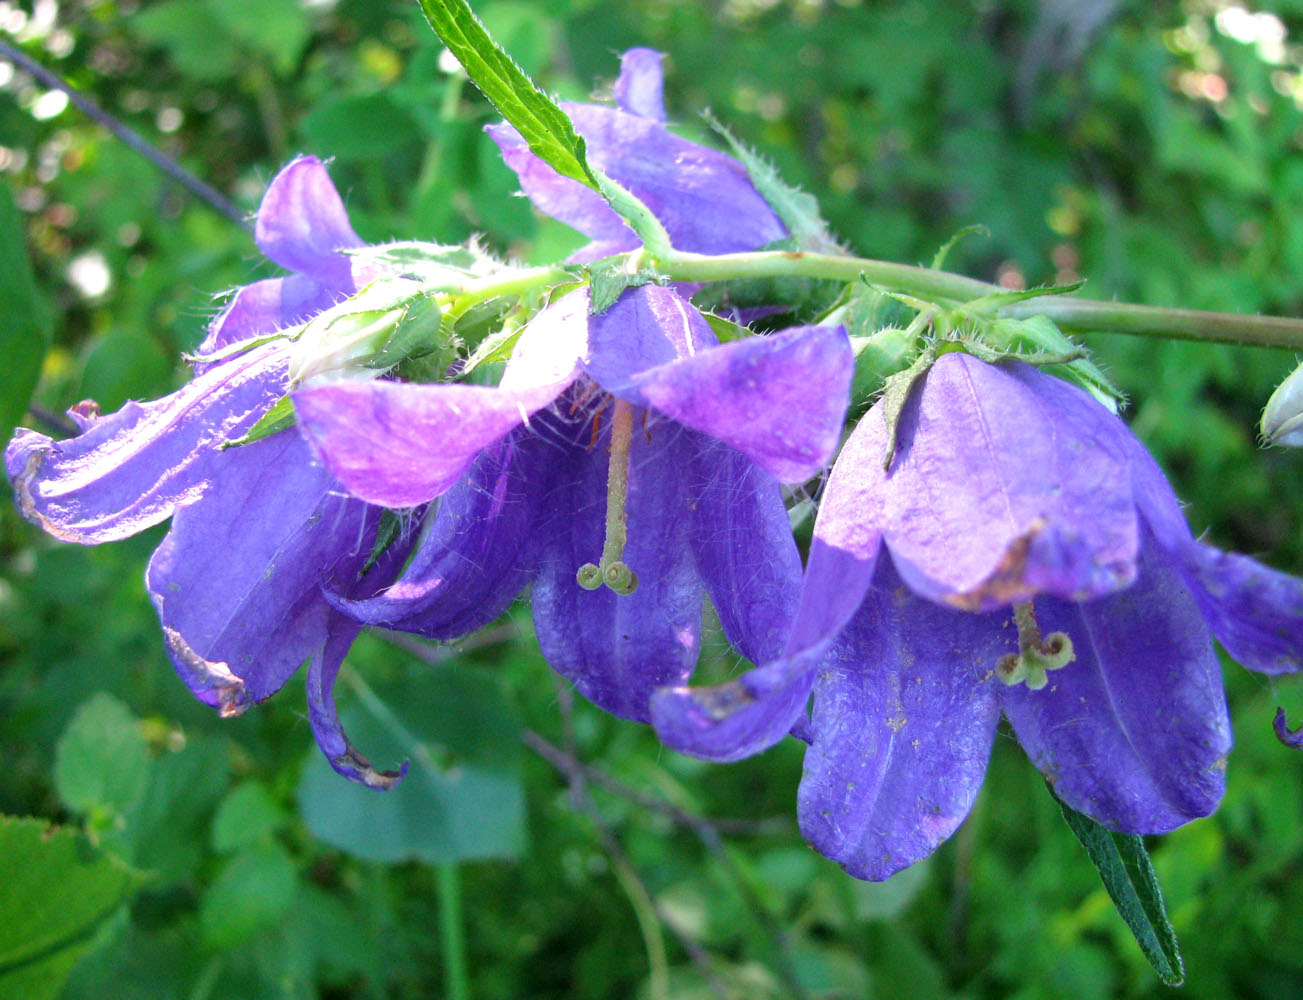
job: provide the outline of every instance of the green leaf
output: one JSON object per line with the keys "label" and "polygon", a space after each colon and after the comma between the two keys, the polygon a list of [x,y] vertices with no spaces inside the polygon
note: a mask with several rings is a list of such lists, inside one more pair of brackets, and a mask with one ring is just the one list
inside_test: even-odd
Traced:
{"label": "green leaf", "polygon": [[282,846],[272,840],[250,846],[231,859],[204,893],[200,905],[200,923],[205,941],[215,949],[227,948],[246,939],[257,931],[282,919],[290,909],[299,885],[293,861]]}
{"label": "green leaf", "polygon": [[60,738],[56,751],[55,782],[60,799],[74,812],[92,815],[92,822],[110,823],[134,804],[144,792],[151,762],[147,746],[138,721],[123,703],[101,691],[82,704]]}
{"label": "green leaf", "polygon": [[1184,980],[1184,967],[1174,930],[1168,918],[1155,872],[1141,836],[1113,832],[1059,800],[1059,804],[1068,825],[1086,850],[1119,914],[1127,925],[1151,965],[1167,986],[1179,986]]}
{"label": "green leaf", "polygon": [[214,850],[224,853],[268,840],[274,832],[284,824],[286,819],[284,812],[264,785],[257,781],[251,780],[238,785],[222,801],[213,820],[212,841]]}
{"label": "green leaf", "polygon": [[656,279],[658,272],[652,268],[638,268],[632,271],[628,269],[629,257],[619,256],[596,261],[587,268],[590,281],[590,315],[601,315],[616,303],[625,290],[650,283]]}
{"label": "green leaf", "polygon": [[443,665],[409,677],[399,684],[371,691],[358,683],[362,700],[340,713],[351,741],[369,757],[386,765],[407,758],[411,764],[403,781],[390,791],[377,791],[349,782],[335,773],[317,750],[311,751],[299,787],[299,803],[306,825],[317,838],[359,857],[383,863],[417,859],[432,863],[449,863],[478,858],[520,856],[525,842],[524,794],[519,769],[518,726],[496,686],[482,676],[452,665]]}
{"label": "green leaf", "polygon": [[48,315],[37,289],[26,249],[21,218],[6,187],[0,193],[0,313],[6,320],[0,327],[0,357],[5,358],[0,370],[0,439],[8,441],[16,424],[22,419],[36,386],[49,337]]}
{"label": "green leaf", "polygon": [[586,160],[584,141],[575,131],[569,119],[492,38],[464,0],[419,0],[421,8],[432,27],[463,67],[469,77],[510,124],[522,135],[532,152],[560,174],[597,190],[599,185]]}
{"label": "green leaf", "polygon": [[111,855],[97,851],[76,831],[52,827],[42,819],[0,817],[0,996],[39,1000],[56,997],[74,964],[95,942],[95,935],[118,911],[140,884],[142,877]]}

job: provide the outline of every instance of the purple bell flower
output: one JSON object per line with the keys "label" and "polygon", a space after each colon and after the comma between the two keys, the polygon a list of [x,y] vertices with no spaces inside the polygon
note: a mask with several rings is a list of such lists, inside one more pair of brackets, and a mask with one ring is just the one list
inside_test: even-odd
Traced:
{"label": "purple bell flower", "polygon": [[822,500],[799,607],[782,656],[719,688],[667,688],[653,699],[653,721],[667,744],[707,759],[733,760],[758,752],[793,731],[809,743],[798,803],[802,832],[819,850],[860,878],[883,879],[929,854],[963,822],[980,786],[1001,712],[1028,754],[1066,804],[1119,832],[1162,833],[1214,810],[1221,798],[1231,736],[1213,636],[1243,665],[1266,674],[1298,670],[1303,658],[1303,581],[1194,540],[1176,499],[1154,460],[1120,420],[1083,391],[1024,364],[991,365],[964,353],[941,357],[913,393],[899,422],[899,449],[888,472],[883,467],[887,435],[881,403],[862,420],[839,456]]}
{"label": "purple bell flower", "polygon": [[[665,126],[662,87],[661,53],[637,47],[624,53],[614,90],[617,107],[564,102],[560,105],[585,141],[588,161],[639,198],[662,223],[677,250],[709,254],[752,251],[786,236],[788,231],[750,181],[744,166],[729,156],[674,135]],[[593,242],[571,256],[574,262],[588,262],[637,248],[641,242],[596,190],[561,175],[531,153],[517,130],[502,122],[486,128],[531,201],[545,213],[587,235]]]}
{"label": "purple bell flower", "polygon": [[[364,575],[382,511],[348,496],[314,458],[298,432],[287,431],[235,448],[223,446],[247,433],[286,391],[290,346],[280,339],[197,364],[195,377],[179,390],[153,402],[129,402],[115,413],[101,417],[93,403],[82,403],[69,412],[81,433],[61,442],[25,428],[14,435],[4,457],[24,517],[60,540],[92,545],[128,537],[171,517],[171,527],[150,561],[145,579],[174,665],[197,698],[230,717],[273,695],[309,657],[310,718],[318,742],[338,772],[372,785],[391,785],[398,775],[376,771],[347,743],[336,719],[331,689],[346,650],[360,628],[327,603],[322,587],[366,597],[391,580],[403,557],[398,545]],[[210,354],[304,320],[355,292],[365,275],[342,250],[362,246],[320,161],[305,156],[287,165],[272,181],[257,212],[255,238],[266,255],[295,273],[244,286],[213,324],[200,352]]]}
{"label": "purple bell flower", "polygon": [[[627,291],[610,310],[592,317],[586,288],[571,293],[540,312],[523,332],[499,386],[344,383],[306,389],[294,395],[301,428],[348,491],[371,503],[404,508],[444,496],[434,521],[402,577],[383,595],[367,600],[336,599],[336,605],[363,622],[449,639],[491,621],[532,580],[533,620],[547,661],[599,706],[622,716],[646,721],[650,695],[657,687],[685,682],[697,662],[703,590],[711,595],[729,639],[749,658],[765,660],[777,656],[800,589],[800,565],[778,483],[803,481],[828,461],[839,440],[853,359],[843,328],[807,327],[720,345],[702,317],[671,289],[648,285]],[[637,577],[636,587],[579,584],[577,571],[607,551],[614,530],[628,536],[616,558]],[[610,506],[614,482],[627,478],[615,506]]]}

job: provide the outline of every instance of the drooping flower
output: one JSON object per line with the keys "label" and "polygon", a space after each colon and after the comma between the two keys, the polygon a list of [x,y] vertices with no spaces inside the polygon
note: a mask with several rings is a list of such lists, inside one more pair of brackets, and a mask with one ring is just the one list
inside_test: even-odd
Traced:
{"label": "drooping flower", "polygon": [[801,570],[778,483],[804,481],[831,457],[844,419],[851,367],[850,341],[842,328],[804,327],[720,345],[704,319],[671,289],[650,285],[628,290],[609,311],[591,317],[587,289],[572,292],[542,311],[524,330],[499,386],[363,383],[316,387],[294,394],[300,425],[341,483],[362,500],[395,508],[421,504],[446,493],[435,520],[403,576],[385,594],[370,600],[338,600],[337,605],[362,622],[447,638],[492,620],[530,580],[535,624],[544,657],[595,703],[619,715],[645,721],[653,689],[686,680],[696,664],[703,590],[711,595],[729,639],[749,658],[764,660],[776,656],[795,607]]}
{"label": "drooping flower", "polygon": [[[624,53],[614,91],[617,107],[564,102],[560,105],[585,141],[588,160],[640,199],[664,226],[677,250],[714,254],[754,250],[787,236],[786,228],[752,184],[743,165],[727,155],[679,137],[666,129],[662,93],[661,53],[637,47]],[[586,262],[638,248],[640,240],[596,191],[557,173],[531,152],[515,128],[503,123],[486,128],[531,200],[541,210],[590,237],[593,242],[571,256],[573,261]]]}
{"label": "drooping flower", "polygon": [[653,699],[653,719],[667,744],[699,756],[727,761],[755,753],[793,731],[810,742],[798,802],[802,832],[818,849],[861,878],[882,879],[928,854],[963,821],[981,784],[997,722],[1003,711],[1023,747],[1063,801],[1115,831],[1164,833],[1217,807],[1231,737],[1212,636],[1246,667],[1269,673],[1298,670],[1303,661],[1303,581],[1194,540],[1174,495],[1153,459],[1117,417],[1079,389],[1023,364],[991,365],[959,352],[943,355],[912,394],[899,425],[898,451],[888,472],[883,467],[888,432],[881,403],[861,421],[834,466],[819,513],[798,612],[783,655],[721,688],[665,690]]}
{"label": "drooping flower", "polygon": [[341,615],[323,598],[323,584],[354,596],[368,596],[391,579],[401,562],[402,546],[390,550],[363,576],[382,512],[348,496],[314,458],[298,432],[288,431],[235,447],[226,446],[246,434],[287,391],[291,346],[281,339],[239,350],[240,343],[303,321],[357,290],[360,270],[342,250],[361,246],[321,162],[306,156],[287,165],[271,182],[257,214],[255,237],[265,254],[295,273],[243,287],[211,327],[192,381],[155,402],[129,402],[114,414],[101,416],[93,403],[82,403],[69,412],[81,433],[61,442],[31,430],[19,430],[6,449],[6,466],[24,517],[61,540],[92,545],[122,539],[171,517],[170,529],[149,563],[145,582],[160,618],[169,657],[197,698],[231,716],[274,694],[308,657],[311,721],[319,743],[338,771],[369,784],[388,785],[396,776],[376,771],[346,743],[335,716],[331,689],[345,652],[360,626]]}

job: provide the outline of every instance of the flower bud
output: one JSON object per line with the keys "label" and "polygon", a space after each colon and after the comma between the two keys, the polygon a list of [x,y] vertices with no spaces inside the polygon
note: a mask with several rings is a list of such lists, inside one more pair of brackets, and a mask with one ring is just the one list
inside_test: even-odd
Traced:
{"label": "flower bud", "polygon": [[1303,365],[1300,365],[1281,383],[1268,400],[1262,415],[1260,429],[1264,444],[1303,447]]}

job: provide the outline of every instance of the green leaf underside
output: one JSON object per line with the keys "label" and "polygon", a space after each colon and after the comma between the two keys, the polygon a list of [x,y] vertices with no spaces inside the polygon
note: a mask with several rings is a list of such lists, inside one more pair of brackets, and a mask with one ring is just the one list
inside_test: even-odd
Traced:
{"label": "green leaf underside", "polygon": [[1155,872],[1141,836],[1116,833],[1059,801],[1066,822],[1086,850],[1119,914],[1130,930],[1145,956],[1164,983],[1169,986],[1180,986],[1184,980],[1184,968],[1175,932],[1168,918]]}
{"label": "green leaf underside", "polygon": [[419,0],[422,10],[435,32],[458,60],[470,78],[508,122],[518,130],[533,153],[562,175],[597,190],[598,184],[586,161],[584,141],[574,130],[570,120],[493,39],[464,0]]}

